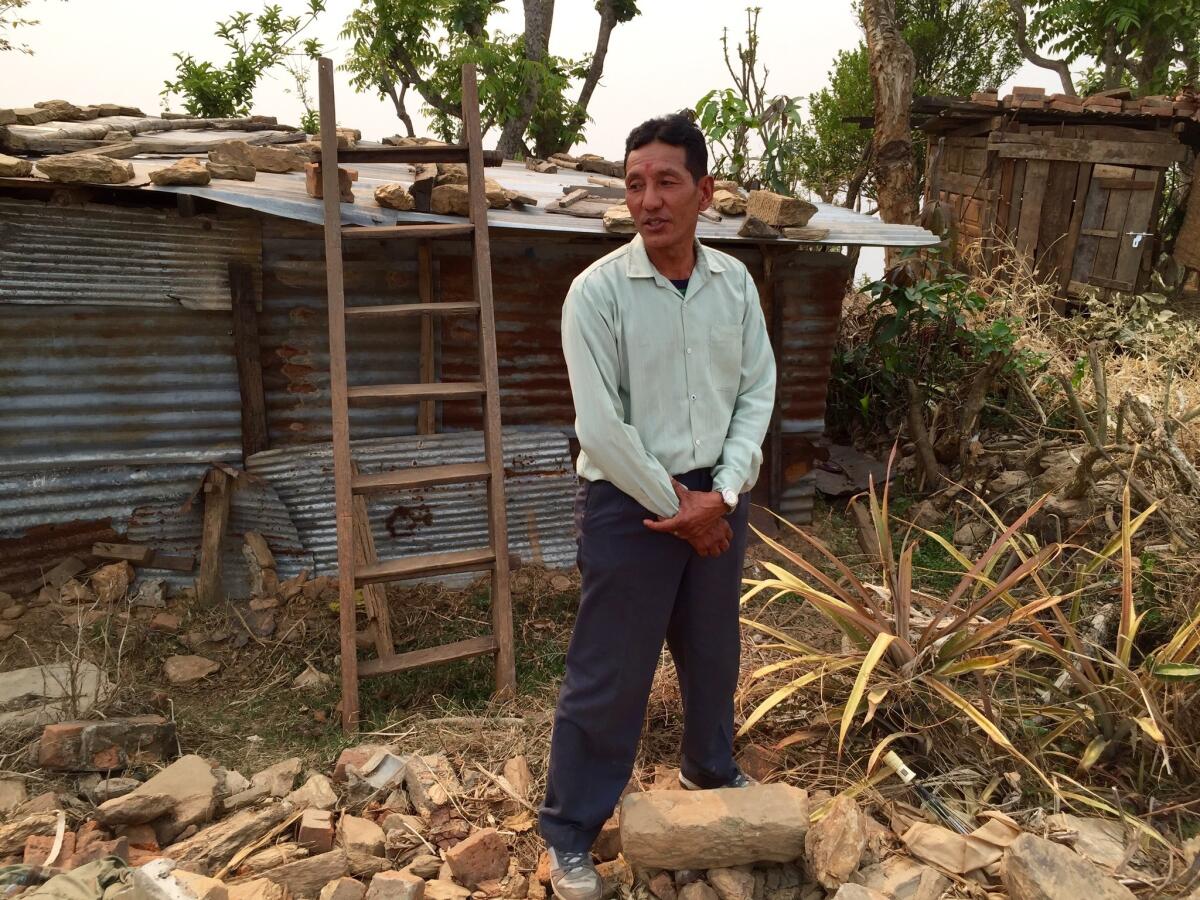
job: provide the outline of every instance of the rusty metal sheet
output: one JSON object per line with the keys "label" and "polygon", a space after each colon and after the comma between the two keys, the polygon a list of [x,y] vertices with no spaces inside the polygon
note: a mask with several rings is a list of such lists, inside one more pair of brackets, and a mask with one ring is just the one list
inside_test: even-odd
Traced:
{"label": "rusty metal sheet", "polygon": [[234,260],[248,265],[258,278],[260,231],[254,219],[229,215],[184,217],[173,211],[94,203],[78,206],[57,206],[36,201],[0,198],[0,304],[75,304],[178,308],[230,309],[227,265]]}

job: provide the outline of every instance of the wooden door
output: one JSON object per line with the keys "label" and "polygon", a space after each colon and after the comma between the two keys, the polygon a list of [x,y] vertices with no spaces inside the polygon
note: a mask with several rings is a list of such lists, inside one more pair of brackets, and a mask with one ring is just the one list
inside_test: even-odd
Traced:
{"label": "wooden door", "polygon": [[[1079,296],[1088,290],[1089,286],[1108,290],[1135,291],[1144,284],[1143,273],[1149,273],[1156,226],[1157,201],[1162,170],[1157,168],[1096,164],[1093,168],[1085,202],[1075,213],[1078,218],[1078,238],[1068,288],[1068,294]],[[1072,233],[1076,233],[1076,223],[1072,222]]]}

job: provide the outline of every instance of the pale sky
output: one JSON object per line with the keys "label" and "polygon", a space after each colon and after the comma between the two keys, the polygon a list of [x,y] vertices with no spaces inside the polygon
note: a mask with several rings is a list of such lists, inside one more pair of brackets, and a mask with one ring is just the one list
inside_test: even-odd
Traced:
{"label": "pale sky", "polygon": [[[186,51],[201,59],[223,61],[221,41],[213,35],[215,22],[238,10],[260,10],[262,0],[66,0],[35,0],[24,12],[42,24],[16,32],[14,37],[34,47],[33,57],[9,52],[0,57],[0,106],[20,106],[47,99],[64,99],[77,104],[112,102],[139,106],[149,114],[161,110],[161,84],[174,73],[173,52]],[[744,26],[746,2],[726,0],[641,0],[642,15],[614,30],[603,79],[588,109],[594,119],[584,143],[588,151],[619,158],[627,130],[647,117],[693,105],[709,88],[729,86],[719,41],[723,25],[739,36]],[[770,70],[769,92],[805,96],[822,85],[837,50],[852,47],[860,37],[848,0],[754,0],[760,7],[760,57]],[[593,0],[557,0],[550,48],[558,55],[577,56],[593,50],[598,20]],[[403,130],[388,101],[353,93],[340,72],[337,95],[339,124],[360,129],[372,141]],[[254,112],[277,116],[282,123],[297,124],[302,106],[287,90],[291,77],[279,71],[262,82],[255,95]],[[358,0],[329,0],[327,11],[312,32],[338,64],[345,58],[345,43],[338,39],[339,28]],[[512,33],[522,28],[521,2],[509,0],[506,12],[495,17],[493,26]],[[1028,66],[1015,81],[1057,89],[1053,73]],[[286,14],[300,12],[304,0],[279,0]],[[419,102],[409,106],[419,121]]]}

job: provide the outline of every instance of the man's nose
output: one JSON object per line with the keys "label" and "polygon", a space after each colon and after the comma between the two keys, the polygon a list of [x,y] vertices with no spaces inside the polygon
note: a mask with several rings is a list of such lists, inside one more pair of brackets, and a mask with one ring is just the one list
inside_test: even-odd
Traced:
{"label": "man's nose", "polygon": [[661,206],[662,199],[654,186],[648,186],[643,190],[642,204],[643,208],[656,209]]}

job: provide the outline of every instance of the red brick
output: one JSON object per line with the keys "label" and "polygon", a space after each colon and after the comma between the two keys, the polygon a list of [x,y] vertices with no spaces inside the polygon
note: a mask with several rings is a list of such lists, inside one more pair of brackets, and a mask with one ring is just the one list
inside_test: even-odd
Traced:
{"label": "red brick", "polygon": [[122,827],[119,831],[119,835],[127,839],[131,851],[135,849],[158,853],[161,849],[157,841],[155,829],[149,823]]}
{"label": "red brick", "polygon": [[95,721],[80,721],[59,723],[46,726],[39,744],[39,765],[49,769],[73,771],[111,771],[134,765],[144,765],[164,762],[175,753],[175,725],[161,716],[151,715]]}
{"label": "red brick", "polygon": [[482,882],[500,878],[507,874],[510,856],[507,844],[503,836],[493,828],[488,828],[476,832],[445,852],[444,857],[450,867],[456,881],[465,886],[473,888]]}
{"label": "red brick", "polygon": [[326,810],[308,809],[303,813],[298,830],[297,841],[300,845],[309,848],[313,854],[328,852],[332,848],[335,835],[335,828],[331,812]]}
{"label": "red brick", "polygon": [[78,829],[75,841],[75,847],[77,851],[84,849],[94,842],[110,840],[112,835],[95,820],[90,820]]}
{"label": "red brick", "polygon": [[45,726],[39,745],[38,763],[42,768],[68,769],[79,759],[81,738],[84,728],[95,723],[75,721],[56,723]]}
{"label": "red brick", "polygon": [[130,847],[128,862],[131,866],[139,867],[155,860],[164,857],[161,850],[154,851]]}
{"label": "red brick", "polygon": [[[54,836],[33,835],[26,839],[23,861],[24,865],[43,866],[47,861],[55,840]],[[71,832],[65,832],[62,846],[56,858],[55,862],[56,866],[75,852],[75,834]]]}
{"label": "red brick", "polygon": [[347,779],[346,766],[362,767],[379,751],[391,751],[395,749],[393,746],[377,744],[365,744],[345,749],[341,752],[335,764],[332,780],[336,782],[345,782]]}
{"label": "red brick", "polygon": [[106,841],[93,841],[85,848],[77,851],[65,860],[63,868],[72,869],[90,862],[109,856],[115,856],[127,862],[129,861],[129,848],[128,841],[124,837]]}

